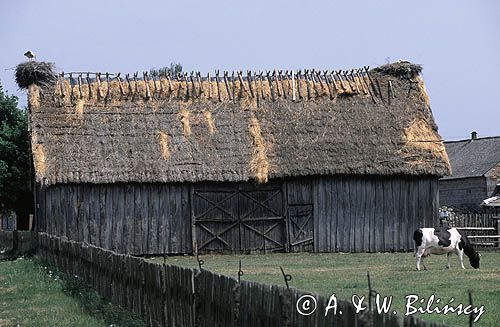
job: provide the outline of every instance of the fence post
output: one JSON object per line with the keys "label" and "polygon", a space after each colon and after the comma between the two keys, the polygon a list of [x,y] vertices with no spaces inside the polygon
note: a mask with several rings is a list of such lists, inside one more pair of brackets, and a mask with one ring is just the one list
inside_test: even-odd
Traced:
{"label": "fence post", "polygon": [[[500,234],[500,217],[497,217],[496,221],[497,223],[497,231],[496,235],[499,236]],[[500,249],[500,237],[498,237],[497,239],[498,243],[497,241],[497,247],[499,247]]]}

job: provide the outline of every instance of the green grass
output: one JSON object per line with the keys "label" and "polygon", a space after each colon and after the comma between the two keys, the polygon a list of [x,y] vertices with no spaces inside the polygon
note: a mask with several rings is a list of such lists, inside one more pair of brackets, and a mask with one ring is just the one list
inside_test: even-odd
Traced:
{"label": "green grass", "polygon": [[[384,296],[393,296],[393,308],[404,314],[405,295],[414,294],[427,299],[432,293],[441,298],[442,304],[448,303],[451,297],[455,298],[454,304],[461,303],[468,303],[467,289],[471,289],[475,305],[484,305],[485,312],[475,326],[500,326],[498,316],[500,312],[500,252],[483,252],[481,259],[481,269],[472,269],[467,261],[465,270],[459,269],[456,255],[452,257],[452,270],[446,270],[446,256],[433,255],[425,260],[429,271],[416,271],[413,253],[388,253],[354,254],[347,253],[311,254],[306,253],[294,254],[238,255],[204,255],[199,257],[205,261],[203,268],[226,275],[236,277],[240,258],[242,261],[243,279],[264,283],[285,285],[279,267],[283,266],[285,272],[294,276],[290,285],[301,290],[329,296],[334,292],[338,298],[350,300],[353,294],[367,295],[367,281],[366,272],[370,271],[372,287]],[[468,316],[449,313],[448,315],[436,314],[420,315],[422,319],[458,326],[468,326]],[[195,268],[198,264],[193,256],[167,257],[167,263]],[[162,257],[153,260],[163,261]]]}
{"label": "green grass", "polygon": [[144,326],[144,324],[124,310],[108,303],[100,297],[91,289],[78,279],[58,272],[52,267],[44,265],[33,259],[20,258],[13,261],[0,261],[0,326],[48,326],[108,326],[112,323],[123,326]]}

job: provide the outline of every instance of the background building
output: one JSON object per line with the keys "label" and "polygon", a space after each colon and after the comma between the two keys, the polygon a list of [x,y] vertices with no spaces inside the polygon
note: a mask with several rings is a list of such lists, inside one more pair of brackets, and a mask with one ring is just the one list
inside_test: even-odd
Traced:
{"label": "background building", "polygon": [[477,138],[477,133],[472,131],[470,139],[444,142],[452,168],[452,174],[443,178],[439,181],[439,189],[440,205],[445,206],[464,211],[480,212],[482,210],[481,203],[487,198],[493,196],[496,188],[500,181],[500,137],[491,137]]}

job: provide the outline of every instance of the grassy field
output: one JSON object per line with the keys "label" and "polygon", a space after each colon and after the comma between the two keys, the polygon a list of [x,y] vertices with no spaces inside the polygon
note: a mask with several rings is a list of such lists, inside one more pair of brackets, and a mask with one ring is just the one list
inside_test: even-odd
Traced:
{"label": "grassy field", "polygon": [[[68,276],[58,273],[51,268],[42,265],[31,259],[20,258],[13,261],[0,261],[0,327],[15,326],[89,326],[109,326],[114,320],[106,319],[110,311],[119,315],[127,315],[124,311],[103,301],[96,293],[80,285]],[[72,293],[77,293],[76,296],[68,296]],[[94,315],[95,311],[99,314]]]}
{"label": "grassy field", "polygon": [[[451,270],[446,269],[446,256],[432,256],[425,261],[430,271],[416,271],[413,253],[385,253],[363,254],[338,253],[324,254],[278,254],[256,255],[205,255],[200,257],[205,261],[204,268],[218,273],[236,277],[240,258],[242,261],[243,279],[264,283],[284,285],[279,266],[283,266],[285,272],[293,276],[291,285],[302,290],[329,296],[334,292],[338,298],[350,300],[353,294],[367,295],[367,281],[366,272],[370,271],[372,287],[384,296],[393,296],[393,308],[404,314],[405,295],[414,294],[427,299],[432,293],[441,300],[444,305],[453,297],[455,303],[468,303],[467,289],[472,289],[474,304],[479,306],[484,305],[485,312],[475,326],[500,326],[498,318],[500,311],[500,252],[483,252],[481,260],[481,268],[477,270],[471,268],[467,261],[465,270],[459,269],[457,257],[453,257]],[[463,326],[468,325],[468,316],[449,313],[448,315],[428,314],[419,316],[427,320],[446,323],[450,325]],[[190,267],[197,267],[196,259],[190,256],[168,257],[166,263]],[[154,260],[164,260],[159,258]]]}

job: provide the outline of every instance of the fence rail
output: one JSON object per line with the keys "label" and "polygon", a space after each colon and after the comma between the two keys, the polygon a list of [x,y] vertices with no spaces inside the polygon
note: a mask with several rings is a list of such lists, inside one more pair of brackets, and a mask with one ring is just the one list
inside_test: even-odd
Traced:
{"label": "fence rail", "polygon": [[[296,289],[247,281],[241,281],[205,270],[198,270],[151,262],[141,258],[120,254],[84,243],[71,241],[39,232],[39,255],[48,262],[55,265],[68,274],[76,275],[92,286],[105,298],[143,317],[149,326],[208,326],[237,326],[246,327],[279,326],[287,327],[326,326],[443,326],[438,324],[425,322],[411,316],[403,318],[392,314],[380,315],[369,312],[362,315],[356,314],[352,303],[337,300],[338,308],[343,314],[334,315],[331,311],[326,317],[321,309],[308,316],[300,315],[296,309],[296,303],[299,298],[307,294]],[[329,299],[321,296],[315,296],[318,308],[326,308]]]}
{"label": "fence rail", "polygon": [[497,247],[500,246],[500,216],[492,213],[453,213],[449,216],[441,221],[443,227],[454,227],[464,232],[468,237],[473,245],[480,247],[487,248]]}

